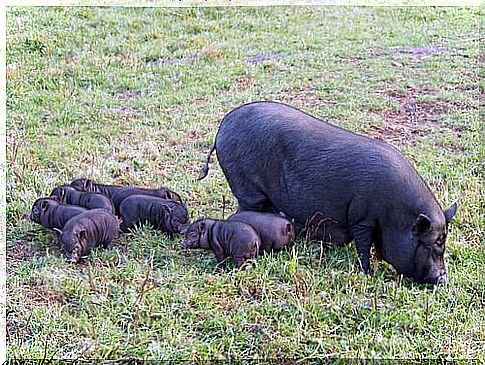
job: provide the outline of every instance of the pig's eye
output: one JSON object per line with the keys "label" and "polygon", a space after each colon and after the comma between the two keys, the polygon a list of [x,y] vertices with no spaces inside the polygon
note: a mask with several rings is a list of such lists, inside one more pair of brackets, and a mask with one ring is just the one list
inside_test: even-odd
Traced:
{"label": "pig's eye", "polygon": [[444,245],[445,241],[445,235],[441,235],[441,237],[440,235],[436,241],[436,245],[440,247]]}
{"label": "pig's eye", "polygon": [[428,251],[430,251],[430,247],[426,245],[421,245],[421,247]]}

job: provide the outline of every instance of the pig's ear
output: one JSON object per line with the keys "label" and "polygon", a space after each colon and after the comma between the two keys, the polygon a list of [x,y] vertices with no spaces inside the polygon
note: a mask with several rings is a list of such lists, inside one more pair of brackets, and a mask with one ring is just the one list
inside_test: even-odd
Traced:
{"label": "pig's ear", "polygon": [[456,202],[443,212],[446,220],[447,224],[451,222],[457,211],[457,206]]}
{"label": "pig's ear", "polygon": [[204,222],[200,222],[198,225],[199,232],[200,231],[205,231],[206,227],[206,223]]}
{"label": "pig's ear", "polygon": [[46,211],[47,210],[49,205],[47,200],[43,200],[41,204],[41,209],[42,211]]}
{"label": "pig's ear", "polygon": [[84,229],[82,230],[81,230],[77,233],[77,237],[81,240],[85,240],[86,238],[86,230]]}
{"label": "pig's ear", "polygon": [[428,217],[424,214],[420,214],[416,220],[412,228],[412,232],[416,235],[420,235],[424,233],[430,229],[431,225],[431,221],[429,217]]}

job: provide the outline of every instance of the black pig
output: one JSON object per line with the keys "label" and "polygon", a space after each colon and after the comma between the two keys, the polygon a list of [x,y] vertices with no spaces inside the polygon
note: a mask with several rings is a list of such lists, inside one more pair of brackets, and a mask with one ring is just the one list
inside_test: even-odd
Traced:
{"label": "black pig", "polygon": [[130,195],[123,200],[119,208],[121,217],[123,222],[120,228],[124,231],[129,228],[133,228],[137,224],[148,222],[156,229],[169,233],[184,233],[189,223],[189,215],[186,206],[182,203],[153,196],[143,195]]}
{"label": "black pig", "polygon": [[112,248],[114,239],[119,231],[119,223],[117,218],[105,209],[92,209],[75,216],[65,224],[61,234],[61,250],[69,262],[76,263],[84,256],[88,255],[92,248],[101,245],[106,248]]}
{"label": "black pig", "polygon": [[74,188],[70,186],[61,186],[56,188],[51,192],[51,196],[56,197],[62,202],[68,204],[78,205],[84,207],[88,209],[104,209],[111,213],[114,213],[114,209],[113,204],[110,199],[101,194],[92,192],[85,192],[79,191]]}
{"label": "black pig", "polygon": [[457,209],[456,203],[446,210],[441,208],[434,195],[416,170],[400,152],[388,143],[362,136],[321,120],[290,106],[273,102],[255,102],[236,108],[224,117],[199,178],[207,176],[210,155],[216,149],[219,162],[233,193],[238,198],[238,211],[284,212],[300,229],[318,212],[326,220],[336,222],[330,227],[344,242],[354,238],[362,267],[365,272],[371,272],[369,256],[372,243],[381,257],[394,266],[397,271],[419,282],[432,283],[447,283],[446,269],[443,257],[448,226]]}
{"label": "black pig", "polygon": [[52,229],[62,229],[67,221],[71,218],[86,211],[87,209],[76,205],[62,204],[55,198],[40,198],[35,201],[29,216],[30,220],[47,228]]}
{"label": "black pig", "polygon": [[290,247],[294,243],[295,235],[295,226],[289,221],[277,214],[247,211],[243,211],[232,215],[227,219],[230,221],[239,221],[251,225],[256,230],[259,235],[261,240],[260,253],[264,252],[270,252],[271,250],[278,251],[286,247]]}
{"label": "black pig", "polygon": [[258,255],[261,243],[260,237],[253,227],[245,223],[233,221],[227,221],[211,219],[200,219],[190,225],[187,230],[183,246],[190,249],[197,248],[210,249],[214,251],[216,258],[219,262],[223,261],[226,257],[231,257],[236,268],[242,267],[246,260],[255,258]]}
{"label": "black pig", "polygon": [[180,196],[175,192],[166,188],[162,187],[155,189],[146,188],[142,187],[113,185],[99,184],[89,179],[76,179],[71,182],[71,186],[72,186],[81,191],[99,192],[112,200],[116,214],[120,215],[119,209],[121,202],[127,197],[133,195],[145,195],[158,197],[179,202],[182,202]]}

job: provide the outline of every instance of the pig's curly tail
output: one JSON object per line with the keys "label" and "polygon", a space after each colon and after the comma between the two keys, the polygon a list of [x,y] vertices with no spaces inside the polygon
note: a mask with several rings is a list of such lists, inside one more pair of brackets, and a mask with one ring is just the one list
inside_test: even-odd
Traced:
{"label": "pig's curly tail", "polygon": [[204,167],[201,170],[197,179],[197,180],[201,180],[203,179],[207,176],[209,169],[209,162],[212,154],[216,148],[216,144],[214,143],[209,152],[205,161]]}

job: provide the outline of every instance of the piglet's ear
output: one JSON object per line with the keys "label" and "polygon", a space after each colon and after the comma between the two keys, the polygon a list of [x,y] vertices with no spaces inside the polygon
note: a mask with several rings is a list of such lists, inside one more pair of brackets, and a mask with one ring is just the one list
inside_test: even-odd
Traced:
{"label": "piglet's ear", "polygon": [[77,233],[77,237],[81,240],[85,240],[86,238],[86,230],[84,229],[82,230],[81,230]]}
{"label": "piglet's ear", "polygon": [[428,217],[424,214],[420,214],[413,225],[412,230],[413,234],[418,235],[420,235],[424,233],[430,229],[431,225],[431,221],[429,217]]}
{"label": "piglet's ear", "polygon": [[200,222],[198,226],[199,230],[200,231],[204,231],[206,228],[206,223],[204,222]]}
{"label": "piglet's ear", "polygon": [[450,223],[457,211],[457,206],[456,202],[443,212],[447,223]]}
{"label": "piglet's ear", "polygon": [[47,200],[43,200],[41,204],[41,207],[42,211],[46,211],[47,210],[49,205]]}
{"label": "piglet's ear", "polygon": [[94,184],[92,180],[88,179],[86,179],[83,185],[84,190],[88,191],[92,191],[93,189],[93,184]]}
{"label": "piglet's ear", "polygon": [[166,191],[165,194],[166,199],[171,200],[176,200],[176,198],[175,194],[170,191]]}

